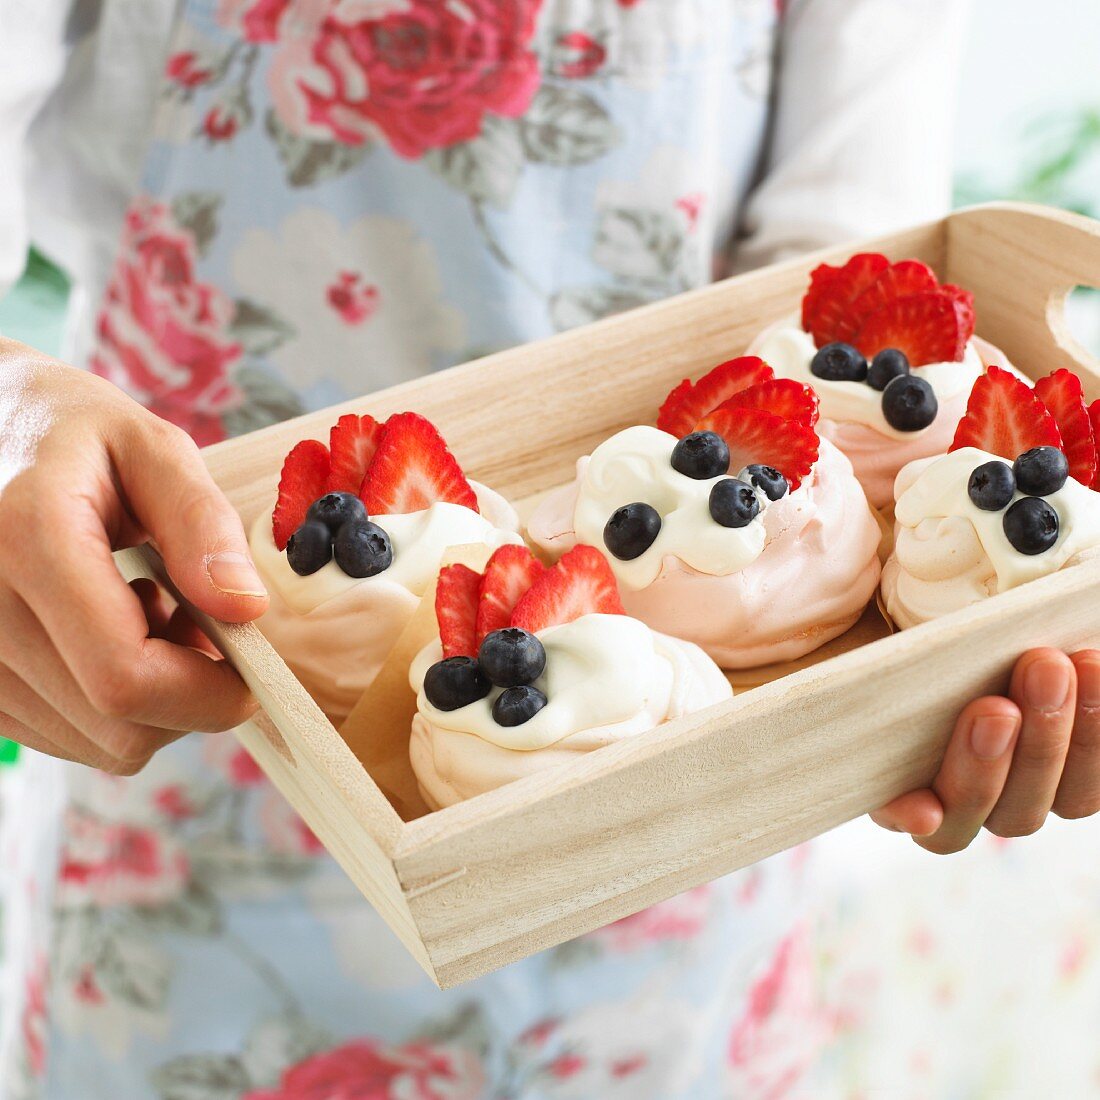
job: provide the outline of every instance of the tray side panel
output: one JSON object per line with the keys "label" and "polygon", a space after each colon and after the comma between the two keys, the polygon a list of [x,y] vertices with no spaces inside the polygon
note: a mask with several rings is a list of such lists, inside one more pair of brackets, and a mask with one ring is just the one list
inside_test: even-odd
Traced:
{"label": "tray side panel", "polygon": [[1060,573],[955,616],[881,641],[739,697],[712,712],[677,722],[543,776],[536,776],[406,826],[395,864],[439,979],[444,985],[463,981],[814,837],[932,779],[959,709],[978,694],[1005,689],[1012,664],[1027,644],[1073,649],[1100,642],[1096,600],[1100,563],[1092,562]]}
{"label": "tray side panel", "polygon": [[[435,420],[468,473],[512,498],[525,497],[570,479],[577,458],[611,434],[630,424],[653,422],[660,403],[674,384],[742,351],[763,326],[796,308],[811,269],[824,259],[847,258],[852,245],[807,256],[729,280],[549,338],[403,384],[322,412],[310,414],[206,449],[204,453],[214,477],[248,524],[272,502],[283,457],[294,443],[310,436],[327,441],[329,428],[340,413],[350,411],[383,416],[411,408]],[[939,268],[945,257],[944,224],[936,222],[862,245],[898,256],[916,256]]]}

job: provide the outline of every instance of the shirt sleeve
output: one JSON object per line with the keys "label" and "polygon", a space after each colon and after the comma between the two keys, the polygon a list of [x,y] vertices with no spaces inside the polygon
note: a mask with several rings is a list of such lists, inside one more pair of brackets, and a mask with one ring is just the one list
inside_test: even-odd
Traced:
{"label": "shirt sleeve", "polygon": [[0,296],[6,293],[22,272],[28,247],[26,148],[27,134],[33,120],[60,81],[68,58],[67,30],[74,6],[73,0],[5,0],[0,6]]}
{"label": "shirt sleeve", "polygon": [[969,15],[969,0],[791,0],[780,37],[771,137],[762,177],[744,205],[741,238],[734,265],[741,270],[849,239],[871,236],[942,215],[950,208],[954,117],[963,43]]}

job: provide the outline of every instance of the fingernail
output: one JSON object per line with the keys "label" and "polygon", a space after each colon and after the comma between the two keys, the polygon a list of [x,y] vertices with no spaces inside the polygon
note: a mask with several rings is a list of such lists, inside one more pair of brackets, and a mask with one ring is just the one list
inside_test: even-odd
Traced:
{"label": "fingernail", "polygon": [[1065,705],[1070,689],[1070,671],[1065,663],[1051,660],[1040,660],[1032,663],[1027,669],[1024,680],[1024,695],[1026,704],[1035,710],[1052,712],[1060,709]]}
{"label": "fingernail", "polygon": [[1078,667],[1078,693],[1080,706],[1090,710],[1100,709],[1100,662],[1091,661]]}
{"label": "fingernail", "polygon": [[220,591],[226,594],[262,598],[268,594],[249,556],[239,552],[221,552],[208,559],[207,566],[208,574],[213,585]]}
{"label": "fingernail", "polygon": [[1008,716],[979,716],[973,722],[971,732],[971,747],[975,756],[983,760],[995,760],[1002,756],[1008,749],[1016,732],[1016,720]]}

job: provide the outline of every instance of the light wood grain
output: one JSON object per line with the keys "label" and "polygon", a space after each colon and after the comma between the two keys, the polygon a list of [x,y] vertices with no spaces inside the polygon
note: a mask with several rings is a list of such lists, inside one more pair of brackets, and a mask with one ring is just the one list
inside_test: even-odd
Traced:
{"label": "light wood grain", "polygon": [[[967,699],[1004,686],[1014,659],[1028,645],[1100,645],[1100,564],[1094,560],[914,630],[872,642],[737,696],[733,701],[439,812],[403,822],[351,751],[254,629],[204,624],[259,697],[267,714],[241,731],[242,740],[424,967],[442,986],[464,981],[814,836],[930,779],[955,716]],[[1059,307],[1071,285],[1100,282],[1100,226],[1088,220],[1037,208],[1007,205],[970,210],[885,239],[854,244],[787,263],[377,394],[209,449],[209,467],[247,521],[271,505],[282,456],[300,437],[323,437],[340,411],[387,413],[411,407],[436,420],[471,474],[518,500],[569,480],[577,457],[624,425],[649,421],[670,385],[742,350],[758,329],[796,308],[810,268],[866,248],[923,259],[976,294],[980,331],[1033,376],[1066,364],[1084,375],[1091,396],[1100,396],[1100,373],[1067,336]],[[360,756],[369,760],[370,723],[361,719],[352,736]],[[127,568],[159,572],[149,556],[127,555]]]}

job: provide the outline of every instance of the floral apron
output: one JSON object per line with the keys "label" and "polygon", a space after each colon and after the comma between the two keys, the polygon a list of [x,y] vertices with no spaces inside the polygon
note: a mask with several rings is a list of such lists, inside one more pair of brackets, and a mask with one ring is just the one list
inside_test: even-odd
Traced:
{"label": "floral apron", "polygon": [[[702,284],[723,264],[763,146],[778,9],[775,0],[187,0],[175,26],[141,192],[133,200],[87,364],[204,444]],[[444,994],[436,990],[231,737],[194,736],[161,753],[143,775],[124,781],[27,754],[8,791],[3,864],[10,870],[0,1080],[2,1100],[455,1100],[576,1097],[602,1100],[777,1096],[797,1085],[826,1030],[813,995],[810,946],[798,904],[804,852],[792,852]]]}

